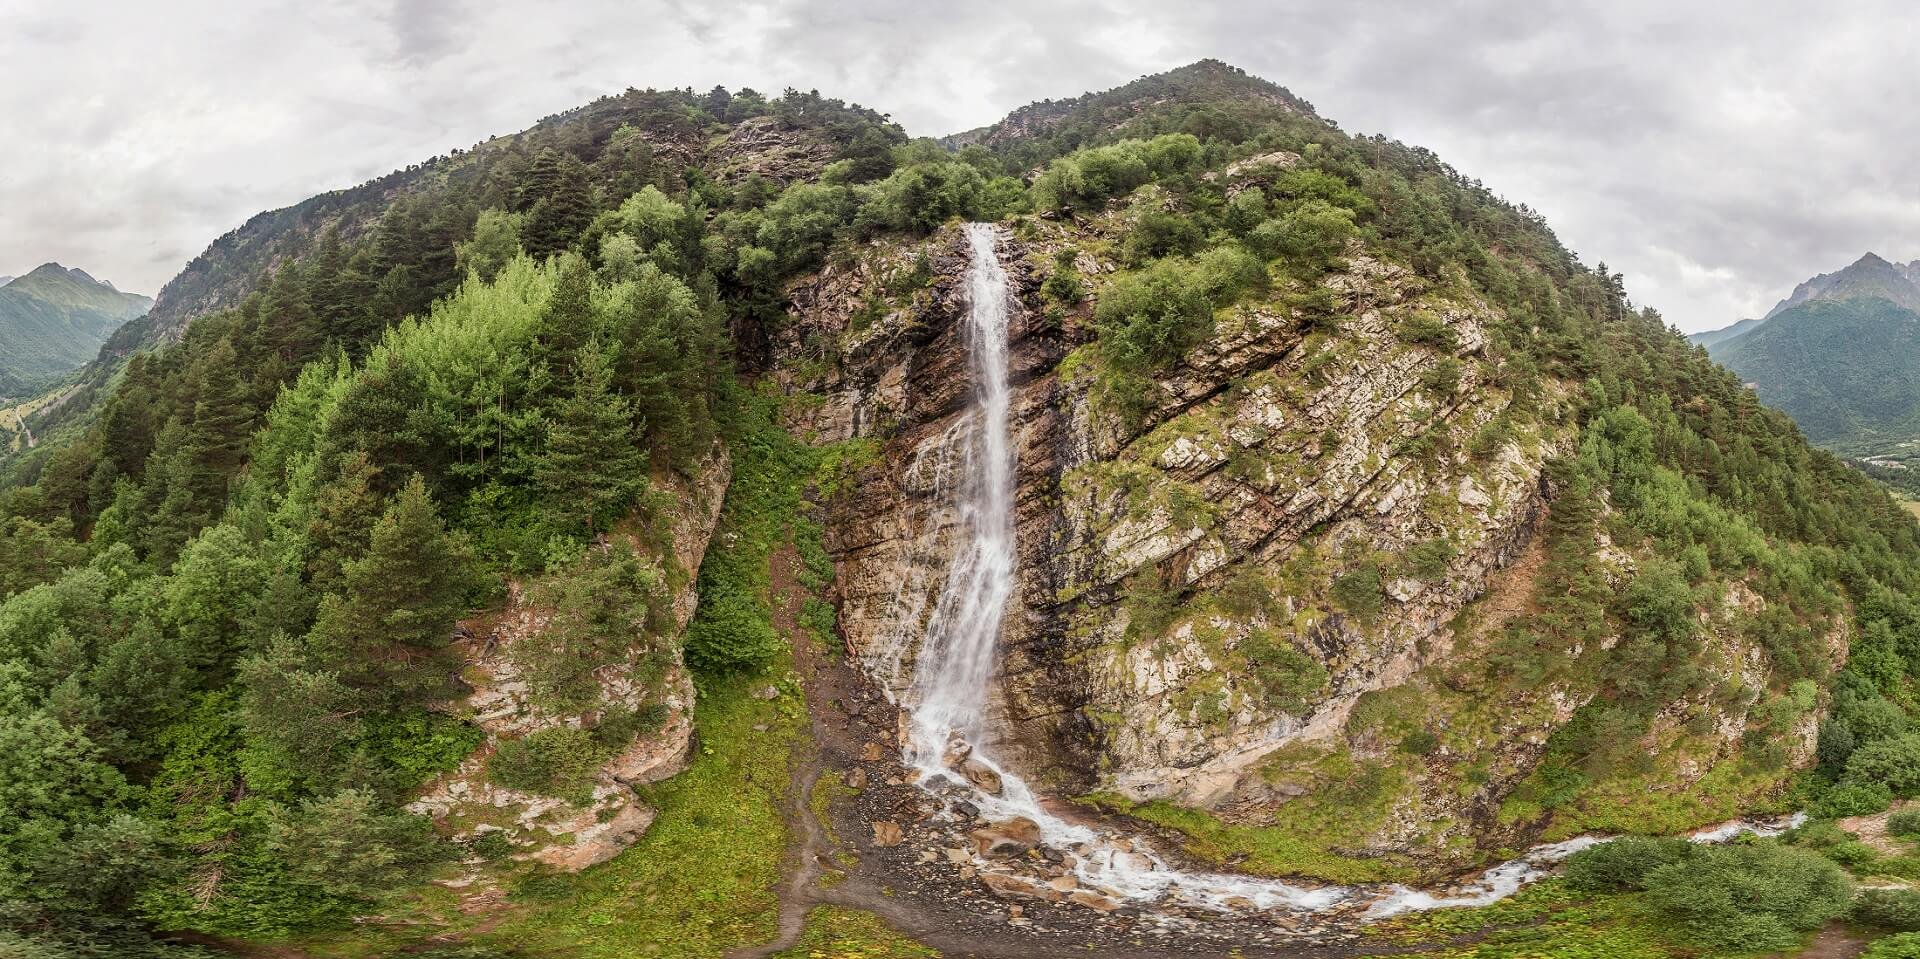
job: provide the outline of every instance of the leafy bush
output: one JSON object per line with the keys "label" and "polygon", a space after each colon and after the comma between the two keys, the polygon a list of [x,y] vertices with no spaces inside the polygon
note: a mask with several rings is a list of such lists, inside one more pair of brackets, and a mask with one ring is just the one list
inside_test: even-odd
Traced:
{"label": "leafy bush", "polygon": [[1870,888],[1861,891],[1851,910],[1851,918],[1863,924],[1898,932],[1920,932],[1920,892],[1903,888]]}
{"label": "leafy bush", "polygon": [[1733,845],[1701,847],[1693,856],[1652,869],[1642,881],[1651,901],[1684,929],[1689,938],[1710,946],[1748,950],[1785,949],[1797,946],[1801,935],[1846,912],[1852,900],[1854,886],[1841,868],[1817,853],[1769,842],[1753,842]]}
{"label": "leafy bush", "polygon": [[1876,782],[1847,781],[1837,784],[1826,790],[1812,806],[1810,812],[1823,818],[1839,818],[1873,814],[1887,809],[1894,797],[1886,785]]}
{"label": "leafy bush", "polygon": [[1920,794],[1920,735],[1909,734],[1867,743],[1854,750],[1847,763],[1845,776],[1848,781],[1882,784],[1896,796],[1910,798]]}
{"label": "leafy bush", "polygon": [[1127,261],[1140,263],[1170,255],[1188,255],[1198,250],[1204,239],[1201,229],[1192,219],[1175,212],[1155,211],[1142,215],[1128,234],[1124,250]]}
{"label": "leafy bush", "polygon": [[1585,892],[1613,892],[1639,889],[1648,875],[1658,868],[1686,860],[1699,849],[1686,839],[1670,838],[1622,837],[1602,843],[1576,853],[1567,859],[1564,869],[1565,880],[1570,887]]}
{"label": "leafy bush", "polygon": [[1371,621],[1384,610],[1385,599],[1378,567],[1371,564],[1365,564],[1336,578],[1331,585],[1330,594],[1333,600],[1348,613],[1364,621]]}
{"label": "leafy bush", "polygon": [[1397,333],[1400,338],[1409,343],[1426,346],[1445,352],[1450,352],[1457,348],[1458,336],[1442,317],[1428,310],[1418,310],[1401,319],[1397,325]]}
{"label": "leafy bush", "polygon": [[558,797],[581,806],[590,801],[594,775],[610,753],[597,742],[589,730],[561,726],[540,729],[520,738],[501,741],[487,765],[488,779],[501,786],[534,794]]}
{"label": "leafy bush", "polygon": [[1213,333],[1213,311],[1267,280],[1263,265],[1237,247],[1227,245],[1195,258],[1168,258],[1156,261],[1144,270],[1119,277],[1101,297],[1093,315],[1100,334],[1104,358],[1122,370],[1146,371],[1170,364]]}
{"label": "leafy bush", "polygon": [[1251,631],[1236,649],[1246,661],[1249,673],[1264,693],[1268,706],[1285,710],[1297,710],[1306,704],[1308,697],[1322,689],[1327,681],[1327,672],[1322,664],[1270,629],[1259,628]]}
{"label": "leafy bush", "polygon": [[1901,933],[1873,941],[1860,955],[1860,959],[1920,959],[1920,933]]}
{"label": "leafy bush", "polygon": [[1910,837],[1920,836],[1920,809],[1907,809],[1891,814],[1887,819],[1887,831],[1895,836]]}

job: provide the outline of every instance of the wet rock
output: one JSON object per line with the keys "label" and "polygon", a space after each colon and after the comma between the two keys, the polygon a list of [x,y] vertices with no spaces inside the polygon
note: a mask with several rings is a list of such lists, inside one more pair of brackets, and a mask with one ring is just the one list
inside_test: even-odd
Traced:
{"label": "wet rock", "polygon": [[991,872],[979,874],[980,881],[996,895],[1005,898],[1024,898],[1046,900],[1052,898],[1051,890],[1022,877]]}
{"label": "wet rock", "polygon": [[990,795],[998,796],[1002,792],[1003,784],[1000,775],[985,763],[975,757],[969,757],[960,764],[959,770],[966,779],[981,791]]}
{"label": "wet rock", "polygon": [[1120,903],[1114,899],[1086,889],[1075,889],[1067,894],[1067,901],[1105,913],[1110,913],[1120,908]]}
{"label": "wet rock", "polygon": [[1074,876],[1064,875],[1049,880],[1047,886],[1056,891],[1065,893],[1078,889],[1079,883]]}
{"label": "wet rock", "polygon": [[1035,847],[1040,842],[1041,834],[1037,823],[1024,817],[1017,817],[1008,821],[989,824],[970,833],[976,851],[982,855],[995,858],[1009,858],[1020,855]]}
{"label": "wet rock", "polygon": [[904,832],[896,822],[883,820],[872,822],[873,842],[876,847],[894,847],[904,841]]}
{"label": "wet rock", "polygon": [[951,809],[956,816],[966,820],[977,819],[980,811],[976,805],[965,800],[958,800],[952,804]]}
{"label": "wet rock", "polygon": [[950,863],[959,864],[970,863],[971,857],[967,850],[960,848],[946,848],[944,851],[946,858]]}

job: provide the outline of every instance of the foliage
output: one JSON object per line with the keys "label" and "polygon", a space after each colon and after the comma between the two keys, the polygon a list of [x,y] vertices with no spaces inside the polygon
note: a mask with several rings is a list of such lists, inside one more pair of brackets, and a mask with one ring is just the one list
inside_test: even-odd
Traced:
{"label": "foliage", "polygon": [[1797,946],[1801,933],[1818,928],[1846,911],[1853,897],[1853,885],[1839,867],[1814,853],[1765,842],[1703,847],[1693,856],[1655,868],[1641,879],[1651,901],[1683,925],[1691,937],[1708,945],[1744,949],[1782,949]]}

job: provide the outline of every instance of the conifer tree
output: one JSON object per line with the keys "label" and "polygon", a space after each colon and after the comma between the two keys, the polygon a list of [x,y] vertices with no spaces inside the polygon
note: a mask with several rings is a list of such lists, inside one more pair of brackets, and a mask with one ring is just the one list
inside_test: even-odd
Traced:
{"label": "conifer tree", "polygon": [[595,209],[584,165],[576,157],[549,148],[537,154],[523,176],[516,192],[516,209],[528,215],[522,235],[522,244],[528,253],[536,258],[542,258],[565,250],[591,222]]}
{"label": "conifer tree", "polygon": [[637,445],[631,408],[627,399],[612,389],[612,367],[598,343],[590,340],[575,356],[571,382],[550,416],[547,443],[539,457],[534,476],[559,528],[581,534],[601,529],[630,507],[645,482],[647,456]]}
{"label": "conifer tree", "polygon": [[346,566],[342,590],[324,599],[311,639],[323,662],[349,684],[384,704],[425,701],[450,694],[451,674],[444,650],[473,581],[467,547],[446,529],[421,478],[416,474],[396,496],[371,532],[367,553]]}

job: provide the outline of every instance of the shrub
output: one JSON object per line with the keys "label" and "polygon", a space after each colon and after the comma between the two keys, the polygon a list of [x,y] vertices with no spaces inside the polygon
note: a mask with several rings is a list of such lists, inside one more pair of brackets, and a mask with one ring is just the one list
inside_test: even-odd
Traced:
{"label": "shrub", "polygon": [[1874,941],[1860,955],[1860,959],[1920,959],[1920,933],[1901,933]]}
{"label": "shrub", "polygon": [[1657,868],[1682,861],[1695,853],[1698,847],[1684,839],[1666,838],[1622,837],[1590,847],[1569,857],[1564,868],[1565,881],[1572,888],[1590,893],[1639,889],[1647,875]]}
{"label": "shrub", "polygon": [[1743,950],[1782,949],[1797,947],[1801,935],[1846,912],[1852,900],[1853,884],[1840,867],[1816,853],[1771,842],[1754,842],[1720,847],[1703,847],[1686,859],[1660,866],[1648,873],[1642,883],[1653,903],[1696,941],[1711,946]]}
{"label": "shrub", "polygon": [[1893,813],[1887,819],[1887,831],[1894,835],[1906,837],[1920,836],[1920,809],[1908,809]]}
{"label": "shrub", "polygon": [[1317,200],[1307,200],[1286,214],[1260,224],[1249,234],[1249,244],[1262,255],[1284,257],[1306,274],[1313,275],[1325,272],[1345,248],[1347,242],[1356,232],[1351,211]]}
{"label": "shrub", "polygon": [[1877,813],[1888,808],[1893,797],[1887,786],[1878,782],[1846,781],[1829,788],[1812,806],[1810,812],[1824,818],[1839,818]]}
{"label": "shrub", "polygon": [[590,801],[594,775],[609,752],[596,741],[590,731],[569,727],[550,727],[533,732],[521,738],[501,741],[488,763],[488,777],[495,784],[525,792],[562,798],[581,806]]}
{"label": "shrub", "polygon": [[1445,575],[1456,551],[1451,541],[1443,537],[1422,542],[1410,548],[1405,555],[1406,573],[1415,578],[1429,581],[1438,579]]}
{"label": "shrub", "polygon": [[1920,932],[1920,893],[1910,889],[1874,888],[1863,890],[1855,901],[1851,911],[1851,918],[1863,924],[1898,932]]}
{"label": "shrub", "polygon": [[1821,854],[1832,861],[1851,870],[1858,870],[1876,861],[1879,857],[1877,852],[1870,846],[1858,840],[1849,840],[1821,850]]}
{"label": "shrub", "polygon": [[1201,229],[1188,217],[1172,212],[1154,211],[1141,216],[1129,233],[1125,242],[1125,255],[1130,262],[1139,263],[1171,255],[1188,255],[1199,249],[1204,239]]}
{"label": "shrub", "polygon": [[1369,621],[1378,616],[1384,607],[1385,597],[1382,589],[1379,569],[1370,563],[1344,574],[1334,580],[1330,589],[1330,594],[1335,602],[1344,610],[1363,621]]}
{"label": "shrub", "polygon": [[1430,311],[1418,310],[1401,319],[1397,325],[1397,335],[1408,343],[1430,347],[1445,352],[1450,352],[1458,347],[1458,335],[1442,317]]}
{"label": "shrub", "polygon": [[1849,781],[1884,784],[1896,796],[1905,798],[1920,795],[1920,735],[1908,734],[1864,744],[1855,749],[1847,761],[1845,778]]}
{"label": "shrub", "polygon": [[1269,629],[1255,629],[1236,647],[1246,661],[1249,673],[1264,693],[1268,706],[1288,710],[1297,710],[1306,704],[1307,698],[1321,689],[1327,681],[1327,672],[1321,663]]}

